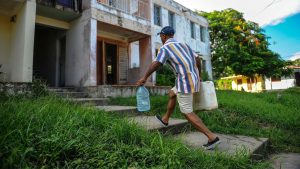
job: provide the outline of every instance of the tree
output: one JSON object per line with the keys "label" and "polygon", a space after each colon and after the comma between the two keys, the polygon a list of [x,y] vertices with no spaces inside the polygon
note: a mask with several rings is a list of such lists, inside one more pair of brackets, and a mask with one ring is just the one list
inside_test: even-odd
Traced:
{"label": "tree", "polygon": [[281,59],[279,55],[268,49],[269,44],[268,41],[268,37],[264,34],[264,30],[257,24],[253,22],[247,21],[243,18],[243,14],[233,9],[227,9],[222,11],[216,11],[208,13],[204,12],[199,12],[199,14],[207,18],[210,24],[210,28],[209,31],[211,40],[212,62],[213,70],[215,78],[227,76],[234,74],[239,74],[251,77],[256,75],[279,76],[289,72],[284,69],[288,63]]}
{"label": "tree", "polygon": [[300,59],[297,59],[293,61],[292,64],[294,66],[300,66]]}

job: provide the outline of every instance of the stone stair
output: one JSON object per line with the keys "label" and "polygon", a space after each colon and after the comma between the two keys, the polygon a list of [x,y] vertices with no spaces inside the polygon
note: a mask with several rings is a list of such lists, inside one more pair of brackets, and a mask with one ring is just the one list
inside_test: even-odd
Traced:
{"label": "stone stair", "polygon": [[[163,126],[153,117],[147,116],[139,116],[135,117],[129,118],[132,122],[137,124],[143,127],[149,131],[158,131],[164,134],[172,134],[174,138],[181,141],[188,146],[194,149],[202,149],[202,145],[207,143],[207,138],[204,134],[195,131],[191,131],[191,127],[188,121],[180,119],[170,119],[168,128]],[[255,138],[246,136],[232,135],[221,134],[217,134],[222,142],[218,146],[214,151],[206,151],[212,153],[216,151],[218,152],[225,153],[229,155],[233,155],[239,153],[245,154],[254,158],[260,158],[265,154],[267,147],[269,138]]]}
{"label": "stone stair", "polygon": [[[167,127],[162,126],[162,124],[156,120],[154,116],[145,116],[144,114],[137,111],[136,107],[128,106],[108,105],[110,99],[106,98],[90,98],[88,94],[83,92],[78,91],[74,88],[53,88],[49,90],[52,91],[59,95],[64,97],[77,103],[91,105],[98,109],[109,112],[120,114],[124,116],[128,116],[129,121],[138,125],[144,128],[150,132],[159,132],[163,134],[170,135],[175,139],[180,140],[180,141],[193,149],[201,149],[203,144],[207,144],[207,140],[206,136],[199,132],[193,131],[191,125],[187,120],[179,119],[170,119],[169,124]],[[267,147],[269,138],[255,138],[246,136],[232,135],[220,134],[216,134],[221,138],[221,143],[215,150],[206,152],[210,153],[214,153],[215,151],[232,155],[239,153],[245,154],[251,157],[259,158],[265,154]]]}

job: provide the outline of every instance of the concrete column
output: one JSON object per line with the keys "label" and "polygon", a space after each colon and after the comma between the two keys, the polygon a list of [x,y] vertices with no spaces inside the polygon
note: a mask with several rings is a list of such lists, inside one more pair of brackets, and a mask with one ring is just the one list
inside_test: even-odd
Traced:
{"label": "concrete column", "polygon": [[[140,79],[146,73],[148,69],[152,62],[152,51],[151,38],[150,36],[148,37],[143,39],[139,41],[140,47]],[[152,85],[152,79],[150,76],[146,85]]]}
{"label": "concrete column", "polygon": [[90,10],[86,10],[83,14],[83,16],[72,23],[70,30],[67,31],[66,42],[66,86],[96,86],[97,84],[96,54],[97,44],[97,20],[91,18]]}
{"label": "concrete column", "polygon": [[16,82],[32,82],[33,57],[34,39],[35,24],[36,12],[36,4],[34,0],[27,0],[24,5],[16,15],[16,21],[12,25],[11,40],[11,44],[10,67],[10,74],[9,81]]}

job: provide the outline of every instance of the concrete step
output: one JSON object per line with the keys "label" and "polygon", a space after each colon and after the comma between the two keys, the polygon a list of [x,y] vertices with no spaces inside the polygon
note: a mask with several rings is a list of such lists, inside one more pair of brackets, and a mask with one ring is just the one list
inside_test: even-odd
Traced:
{"label": "concrete step", "polygon": [[[255,138],[246,136],[234,135],[216,134],[220,137],[221,142],[216,149],[212,151],[208,150],[206,151],[208,152],[212,152],[216,151],[225,153],[231,155],[233,155],[237,153],[244,153],[254,158],[259,158],[264,155],[266,151],[268,142],[268,138]],[[187,145],[192,147],[195,148],[202,148],[202,145],[206,144],[208,141],[207,137],[203,134],[199,132],[186,132],[188,133],[184,133],[174,136],[175,138],[180,140]]]}
{"label": "concrete step", "polygon": [[109,101],[109,99],[107,98],[70,98],[70,100],[77,103],[90,105],[99,106],[108,105]]}
{"label": "concrete step", "polygon": [[124,106],[112,105],[109,105],[105,106],[96,106],[97,109],[103,110],[107,112],[111,112],[118,113],[122,115],[131,116],[139,115],[141,113],[138,113],[137,108],[132,106]]}
{"label": "concrete step", "polygon": [[47,87],[48,91],[53,92],[75,92],[78,90],[74,87],[48,87],[48,89]]}
{"label": "concrete step", "polygon": [[129,118],[130,121],[139,125],[149,131],[158,131],[162,133],[163,134],[176,134],[190,130],[190,125],[187,120],[177,119],[170,119],[169,124],[167,127],[165,127],[153,116],[135,116],[137,117],[133,117]]}
{"label": "concrete step", "polygon": [[85,92],[55,92],[55,94],[62,97],[71,98],[85,98],[89,96],[89,94]]}
{"label": "concrete step", "polygon": [[276,169],[300,169],[300,154],[298,153],[282,153],[280,154],[276,154],[271,156],[271,163],[273,168]]}

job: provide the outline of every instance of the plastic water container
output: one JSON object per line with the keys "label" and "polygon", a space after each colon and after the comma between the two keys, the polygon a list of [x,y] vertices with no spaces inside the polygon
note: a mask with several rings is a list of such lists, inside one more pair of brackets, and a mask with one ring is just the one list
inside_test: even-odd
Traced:
{"label": "plastic water container", "polygon": [[150,106],[149,91],[143,86],[139,86],[136,94],[137,104],[137,108],[139,112],[146,112],[150,110]]}
{"label": "plastic water container", "polygon": [[216,109],[218,108],[218,104],[215,90],[214,83],[211,81],[204,81],[206,82],[201,82],[200,91],[199,93],[194,93],[194,110],[211,110]]}

